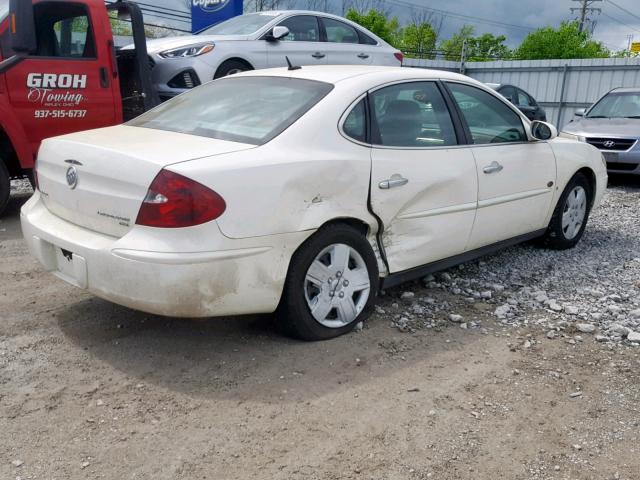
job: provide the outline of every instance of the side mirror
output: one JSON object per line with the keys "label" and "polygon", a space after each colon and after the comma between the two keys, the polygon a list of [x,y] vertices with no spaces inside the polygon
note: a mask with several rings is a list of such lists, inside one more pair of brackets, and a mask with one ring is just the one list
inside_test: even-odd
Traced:
{"label": "side mirror", "polygon": [[35,25],[33,4],[31,1],[17,0],[10,0],[10,45],[12,50],[17,54],[27,55],[37,50],[37,42]]}
{"label": "side mirror", "polygon": [[536,120],[531,123],[531,134],[536,140],[545,141],[552,140],[558,136],[558,132],[555,126],[549,123]]}
{"label": "side mirror", "polygon": [[267,35],[266,39],[270,41],[278,41],[289,35],[290,31],[288,27],[282,26],[276,26],[269,35]]}
{"label": "side mirror", "polygon": [[585,115],[586,111],[585,107],[580,109],[578,109],[574,112],[575,116],[583,117]]}

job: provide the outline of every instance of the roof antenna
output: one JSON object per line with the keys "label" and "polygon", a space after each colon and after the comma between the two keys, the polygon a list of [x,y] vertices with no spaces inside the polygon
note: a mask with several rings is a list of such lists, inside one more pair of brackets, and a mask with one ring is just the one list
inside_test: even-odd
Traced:
{"label": "roof antenna", "polygon": [[288,65],[288,69],[289,71],[298,70],[302,68],[301,66],[295,66],[293,65],[288,57],[289,56],[285,56]]}

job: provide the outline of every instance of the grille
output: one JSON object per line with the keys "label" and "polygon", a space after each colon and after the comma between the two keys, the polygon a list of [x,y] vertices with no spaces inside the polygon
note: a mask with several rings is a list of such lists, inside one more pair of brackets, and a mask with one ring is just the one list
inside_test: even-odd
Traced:
{"label": "grille", "polygon": [[174,77],[168,82],[168,86],[172,88],[190,89],[195,87],[201,84],[201,83],[196,73],[192,70],[187,70],[182,72]]}
{"label": "grille", "polygon": [[607,168],[611,170],[628,171],[632,171],[636,169],[640,165],[636,164],[625,163],[613,162],[607,162]]}
{"label": "grille", "polygon": [[586,142],[596,147],[601,150],[606,151],[625,151],[630,149],[637,141],[636,139],[603,138],[587,138]]}

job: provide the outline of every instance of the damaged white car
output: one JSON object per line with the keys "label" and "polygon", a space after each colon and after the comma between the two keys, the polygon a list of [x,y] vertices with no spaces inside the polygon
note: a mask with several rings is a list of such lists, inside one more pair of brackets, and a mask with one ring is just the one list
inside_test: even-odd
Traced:
{"label": "damaged white car", "polygon": [[118,304],[156,314],[189,318],[275,312],[289,333],[305,340],[327,339],[345,333],[369,314],[379,290],[519,242],[539,237],[549,248],[572,248],[583,235],[590,211],[600,202],[608,180],[601,153],[591,145],[557,137],[553,125],[529,121],[515,107],[487,87],[464,76],[438,71],[384,67],[329,66],[255,71],[216,80],[168,102],[124,125],[48,139],[41,145],[37,165],[38,191],[22,208],[22,228],[31,252],[48,270],[68,282]]}

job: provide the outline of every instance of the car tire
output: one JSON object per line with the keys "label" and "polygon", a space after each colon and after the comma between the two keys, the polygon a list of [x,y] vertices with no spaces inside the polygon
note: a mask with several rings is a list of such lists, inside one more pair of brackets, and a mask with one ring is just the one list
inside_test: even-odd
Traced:
{"label": "car tire", "polygon": [[577,173],[569,182],[562,194],[553,214],[547,230],[542,240],[545,247],[560,250],[573,248],[582,238],[589,217],[593,194],[591,185],[583,173]]}
{"label": "car tire", "polygon": [[225,77],[239,72],[251,70],[251,69],[246,63],[236,60],[227,60],[220,65],[217,70],[215,74],[214,79]]}
{"label": "car tire", "polygon": [[281,327],[288,336],[307,341],[315,341],[331,339],[349,332],[358,324],[370,316],[378,292],[379,274],[375,255],[367,239],[355,229],[345,224],[332,224],[322,228],[302,245],[292,257],[277,316]]}
{"label": "car tire", "polygon": [[10,176],[6,166],[0,157],[0,217],[5,210],[10,198]]}

